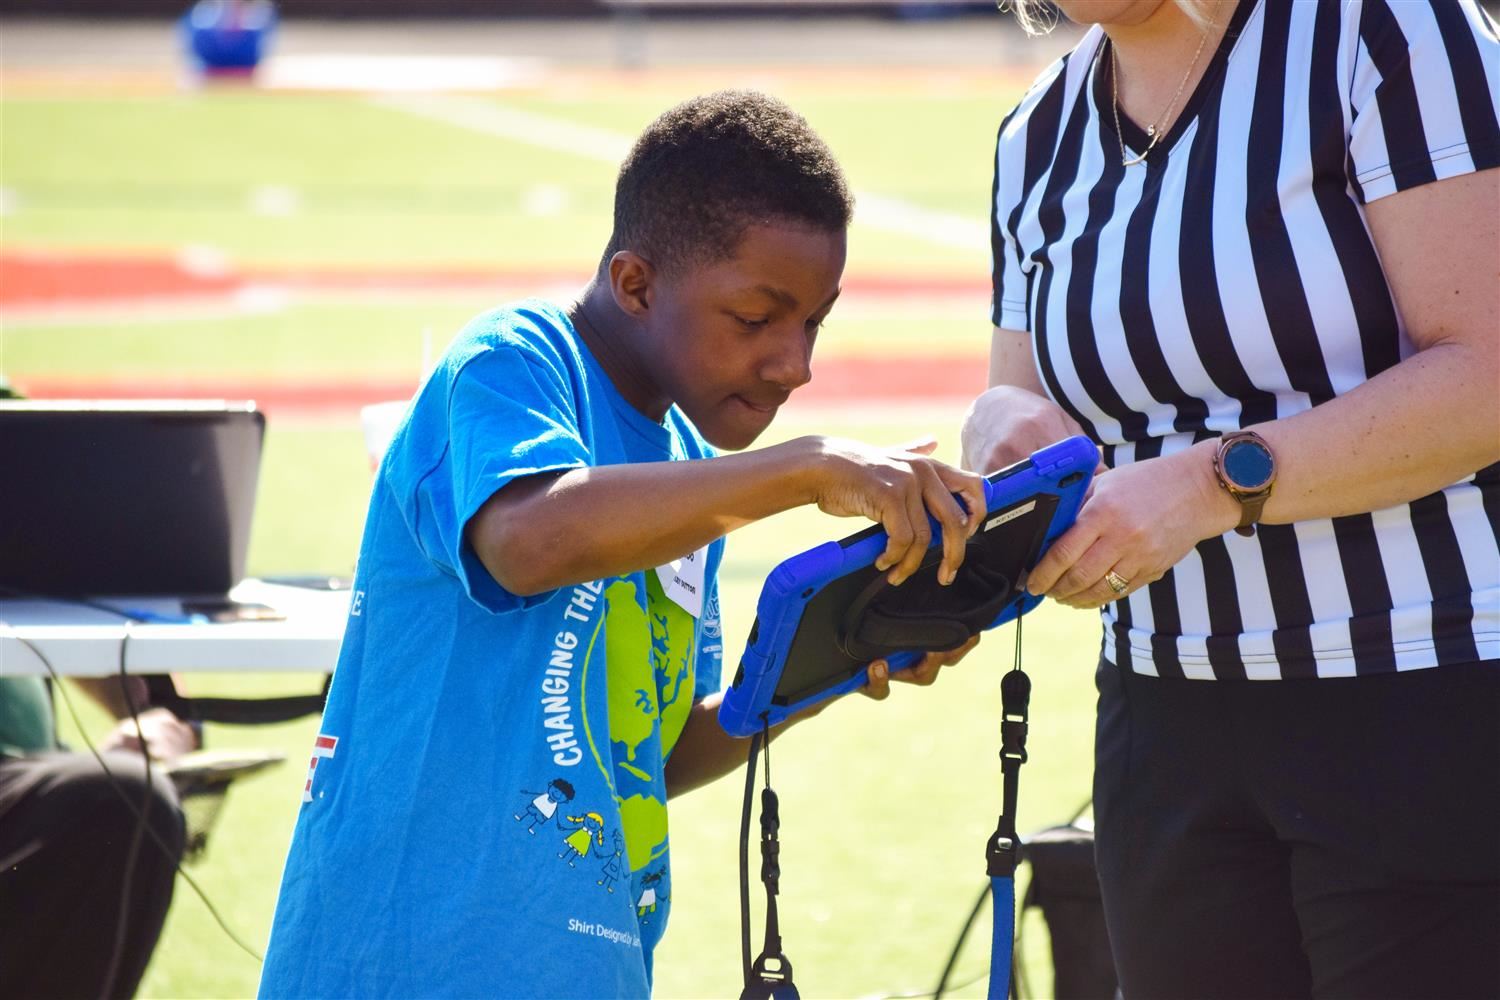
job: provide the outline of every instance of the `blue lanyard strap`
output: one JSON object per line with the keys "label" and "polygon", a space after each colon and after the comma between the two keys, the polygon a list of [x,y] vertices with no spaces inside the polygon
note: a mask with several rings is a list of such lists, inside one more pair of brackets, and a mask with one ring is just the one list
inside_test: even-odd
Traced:
{"label": "blue lanyard strap", "polygon": [[1014,923],[1015,905],[1014,882],[1013,877],[991,878],[991,890],[993,909],[993,936],[988,995],[991,1000],[1003,1000],[1008,996],[1011,976],[1011,955],[1014,938]]}
{"label": "blue lanyard strap", "polygon": [[1026,743],[1031,682],[1021,668],[1021,623],[1017,618],[1015,667],[1002,678],[1002,745],[1000,753],[1002,769],[1002,810],[995,830],[986,845],[987,872],[991,879],[994,926],[988,996],[993,1000],[1003,1000],[1009,995],[1014,935],[1014,873],[1019,860],[1019,842],[1016,832],[1016,813],[1020,769],[1027,759]]}

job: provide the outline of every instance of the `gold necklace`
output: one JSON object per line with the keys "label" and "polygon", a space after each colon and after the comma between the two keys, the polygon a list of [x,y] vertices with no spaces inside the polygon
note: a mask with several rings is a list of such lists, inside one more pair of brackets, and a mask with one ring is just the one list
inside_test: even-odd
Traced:
{"label": "gold necklace", "polygon": [[1181,95],[1201,55],[1213,25],[1211,24],[1203,30],[1198,47],[1192,60],[1179,83],[1168,105],[1146,130],[1149,142],[1145,150],[1132,159],[1127,151],[1123,140],[1118,107],[1118,77],[1115,45],[1110,41],[1112,104],[1114,120],[1123,166],[1128,167],[1142,164],[1167,130],[1157,127],[1165,122]]}

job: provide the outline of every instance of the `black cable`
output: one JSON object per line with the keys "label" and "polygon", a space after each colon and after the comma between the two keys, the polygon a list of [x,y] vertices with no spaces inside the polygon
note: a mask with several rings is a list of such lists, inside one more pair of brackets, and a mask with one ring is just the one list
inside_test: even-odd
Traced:
{"label": "black cable", "polygon": [[753,971],[750,930],[749,875],[748,848],[756,767],[763,733],[757,732],[751,736],[748,754],[745,791],[742,810],[739,850],[739,876],[743,981],[748,987]]}
{"label": "black cable", "polygon": [[1010,988],[1012,996],[1018,999],[1034,996],[1031,990],[1029,977],[1025,968],[1023,942],[1025,930],[1025,915],[1027,910],[1035,904],[1032,894],[1034,884],[1035,872],[1033,867],[1032,876],[1033,881],[1028,883],[1026,894],[1023,896],[1015,922],[1015,934],[1012,953],[1012,974]]}
{"label": "black cable", "polygon": [[[13,638],[31,651],[43,665],[54,682],[55,689],[61,693],[64,704],[79,735],[107,778],[111,787],[131,811],[143,821],[144,813],[128,795],[88,735],[60,676],[50,661],[35,643],[13,633]],[[258,963],[264,963],[264,957],[240,938],[229,926],[200,885],[181,865],[176,852],[155,831],[146,825],[145,833],[171,862],[177,875],[181,876],[208,910],[218,926],[231,941]]]}
{"label": "black cable", "polygon": [[109,1000],[114,994],[114,986],[125,944],[132,889],[141,843],[152,803],[152,775],[149,749],[130,690],[129,677],[126,668],[126,652],[131,635],[130,630],[131,621],[126,621],[119,648],[118,661],[118,673],[121,693],[133,724],[140,747],[144,769],[143,792],[122,875],[119,906],[113,945],[100,993],[102,1000]]}
{"label": "black cable", "polygon": [[[960,956],[961,951],[974,924],[991,894],[991,887],[986,883],[982,889],[964,923],[940,977],[938,984],[934,990],[918,996],[940,998],[949,988],[949,980]],[[988,974],[988,965],[985,971],[969,983]]]}
{"label": "black cable", "polygon": [[[913,992],[880,995],[876,1000],[935,1000],[935,994],[931,991]],[[963,989],[975,984],[988,976],[988,965],[986,967],[966,980],[952,984],[949,988],[955,991]]]}
{"label": "black cable", "polygon": [[1076,826],[1085,813],[1091,809],[1092,805],[1092,795],[1082,803],[1082,804],[1072,815],[1068,821],[1067,825],[1072,826]]}

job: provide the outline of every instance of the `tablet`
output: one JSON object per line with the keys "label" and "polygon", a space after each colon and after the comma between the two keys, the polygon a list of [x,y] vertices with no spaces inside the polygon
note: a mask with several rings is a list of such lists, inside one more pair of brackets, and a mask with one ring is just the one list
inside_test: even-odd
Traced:
{"label": "tablet", "polygon": [[873,562],[884,552],[888,536],[879,525],[784,560],[768,576],[759,599],[756,617],[734,681],[724,694],[719,713],[720,724],[731,736],[748,736],[807,707],[865,685],[869,662],[884,657],[892,671],[911,667],[927,652],[953,649],[980,632],[1016,618],[1044,600],[1024,591],[1026,576],[1053,541],[1073,523],[1098,461],[1098,450],[1087,437],[1075,436],[1033,453],[1030,458],[988,476],[985,484],[988,514],[971,540],[954,583],[944,588],[936,580],[942,553],[940,531],[933,521],[933,541],[919,569],[899,587],[891,587]]}

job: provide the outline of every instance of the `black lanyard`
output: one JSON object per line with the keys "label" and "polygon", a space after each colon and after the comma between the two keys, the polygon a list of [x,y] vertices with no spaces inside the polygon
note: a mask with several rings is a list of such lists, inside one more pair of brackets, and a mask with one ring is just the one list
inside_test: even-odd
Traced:
{"label": "black lanyard", "polygon": [[[799,994],[792,980],[792,965],[783,953],[778,921],[776,896],[779,892],[779,810],[777,796],[770,786],[769,726],[764,715],[762,732],[751,737],[742,812],[739,860],[742,957],[744,984],[741,1000],[799,1000]],[[766,925],[763,947],[758,957],[751,959],[748,857],[749,832],[757,759],[763,745],[766,753],[765,785],[761,794],[761,879],[766,891]]]}

